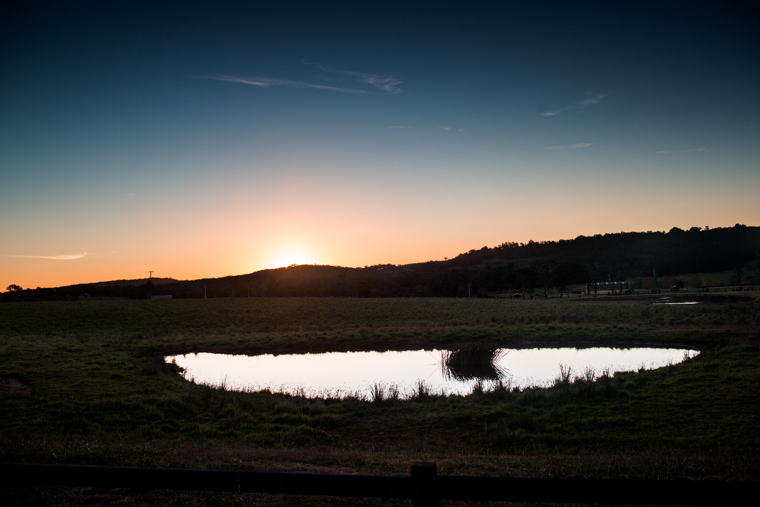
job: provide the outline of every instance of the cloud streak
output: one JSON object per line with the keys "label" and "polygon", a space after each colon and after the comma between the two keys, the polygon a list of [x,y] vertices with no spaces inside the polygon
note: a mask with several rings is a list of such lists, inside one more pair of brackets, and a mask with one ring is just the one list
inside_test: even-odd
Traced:
{"label": "cloud streak", "polygon": [[[302,81],[278,78],[254,77],[240,77],[228,75],[209,75],[201,77],[205,79],[243,84],[264,88],[282,87],[323,90],[351,94],[396,94],[402,91],[398,87],[403,81],[390,76],[384,76],[352,71],[332,70],[327,66],[319,65],[320,70],[329,74],[328,79],[337,83],[335,84],[321,84],[317,82]],[[338,76],[351,76],[350,83],[344,86]]]}
{"label": "cloud streak", "polygon": [[402,92],[397,86],[404,82],[390,76],[382,76],[369,74],[360,72],[344,71],[331,71],[329,68],[321,67],[325,72],[334,72],[338,74],[346,75],[354,77],[357,82],[366,84],[372,87],[377,91],[383,92],[389,94],[396,94]]}
{"label": "cloud streak", "polygon": [[48,256],[22,255],[6,255],[6,257],[20,258],[33,259],[41,259],[56,260],[67,261],[80,259],[88,256],[88,252],[81,252],[83,253],[69,254],[63,254]]}
{"label": "cloud streak", "polygon": [[712,151],[708,148],[691,148],[693,149],[688,149],[676,151],[669,151],[665,150],[657,151],[656,154],[667,155],[677,154],[692,153],[698,153]]}
{"label": "cloud streak", "polygon": [[584,110],[590,106],[598,104],[606,97],[610,94],[606,93],[604,94],[594,94],[590,97],[586,99],[578,101],[570,105],[551,111],[542,112],[538,115],[545,116],[555,116],[567,111],[578,110]]}
{"label": "cloud streak", "polygon": [[544,147],[545,150],[554,150],[577,149],[581,149],[586,148],[592,146],[592,143],[574,143],[576,144],[562,145],[558,145],[554,146]]}

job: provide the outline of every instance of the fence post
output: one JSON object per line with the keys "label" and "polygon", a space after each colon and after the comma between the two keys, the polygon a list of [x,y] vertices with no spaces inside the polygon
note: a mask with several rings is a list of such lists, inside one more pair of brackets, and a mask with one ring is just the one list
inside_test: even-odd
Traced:
{"label": "fence post", "polygon": [[414,507],[439,507],[438,496],[435,490],[435,482],[437,474],[436,462],[414,462],[411,467],[411,474],[413,494],[412,501]]}

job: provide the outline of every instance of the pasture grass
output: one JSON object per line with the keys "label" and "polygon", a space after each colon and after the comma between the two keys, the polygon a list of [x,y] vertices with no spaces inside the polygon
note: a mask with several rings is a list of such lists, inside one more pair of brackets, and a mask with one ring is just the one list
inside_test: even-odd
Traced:
{"label": "pasture grass", "polygon": [[[0,304],[0,462],[22,462],[374,473],[408,473],[411,461],[436,460],[442,474],[591,477],[759,479],[760,421],[760,302],[671,306],[621,298],[539,300],[447,299],[253,299],[14,303]],[[240,393],[185,382],[162,356],[190,352],[277,353],[434,348],[623,345],[686,345],[701,348],[699,357],[671,367],[612,376],[601,372],[564,372],[550,389],[477,388],[470,396],[439,396],[421,382],[411,400],[400,400],[394,386],[376,385],[369,399],[322,400],[265,392]],[[182,497],[185,505],[202,504],[208,496]],[[154,503],[174,504],[170,497],[159,495]],[[219,496],[214,503],[236,502],[235,497]]]}

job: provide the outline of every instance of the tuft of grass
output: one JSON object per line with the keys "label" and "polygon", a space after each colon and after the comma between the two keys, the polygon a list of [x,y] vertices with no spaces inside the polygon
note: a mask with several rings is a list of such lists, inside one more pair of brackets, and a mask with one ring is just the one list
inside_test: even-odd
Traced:
{"label": "tuft of grass", "polygon": [[418,379],[414,387],[413,392],[410,399],[415,400],[426,400],[432,397],[430,386],[421,379]]}
{"label": "tuft of grass", "polygon": [[573,371],[571,365],[561,364],[560,363],[558,375],[553,382],[553,387],[566,387],[572,382],[573,378]]}
{"label": "tuft of grass", "polygon": [[369,393],[369,399],[373,404],[378,405],[382,404],[386,399],[388,395],[388,388],[384,382],[375,382],[370,386]]}

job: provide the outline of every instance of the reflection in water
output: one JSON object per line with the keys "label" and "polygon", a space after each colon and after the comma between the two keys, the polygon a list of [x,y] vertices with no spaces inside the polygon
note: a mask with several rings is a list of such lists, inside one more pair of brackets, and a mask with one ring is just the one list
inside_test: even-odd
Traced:
{"label": "reflection in water", "polygon": [[443,351],[441,365],[444,375],[459,381],[473,380],[489,381],[497,381],[505,377],[509,373],[497,362],[507,354],[506,349],[498,349],[481,346],[469,346],[450,351]]}
{"label": "reflection in water", "polygon": [[571,379],[594,370],[597,374],[657,368],[681,362],[699,355],[697,350],[681,349],[639,348],[631,349],[603,348],[503,349],[470,348],[451,351],[433,350],[370,352],[349,352],[314,354],[249,356],[202,353],[167,356],[164,361],[180,366],[187,380],[206,385],[221,386],[228,390],[251,391],[267,390],[310,397],[339,398],[353,396],[368,399],[373,387],[380,386],[398,391],[400,398],[411,398],[422,380],[431,393],[467,395],[478,385],[487,389],[501,382],[514,388],[549,387],[560,375],[560,368],[569,369]]}

